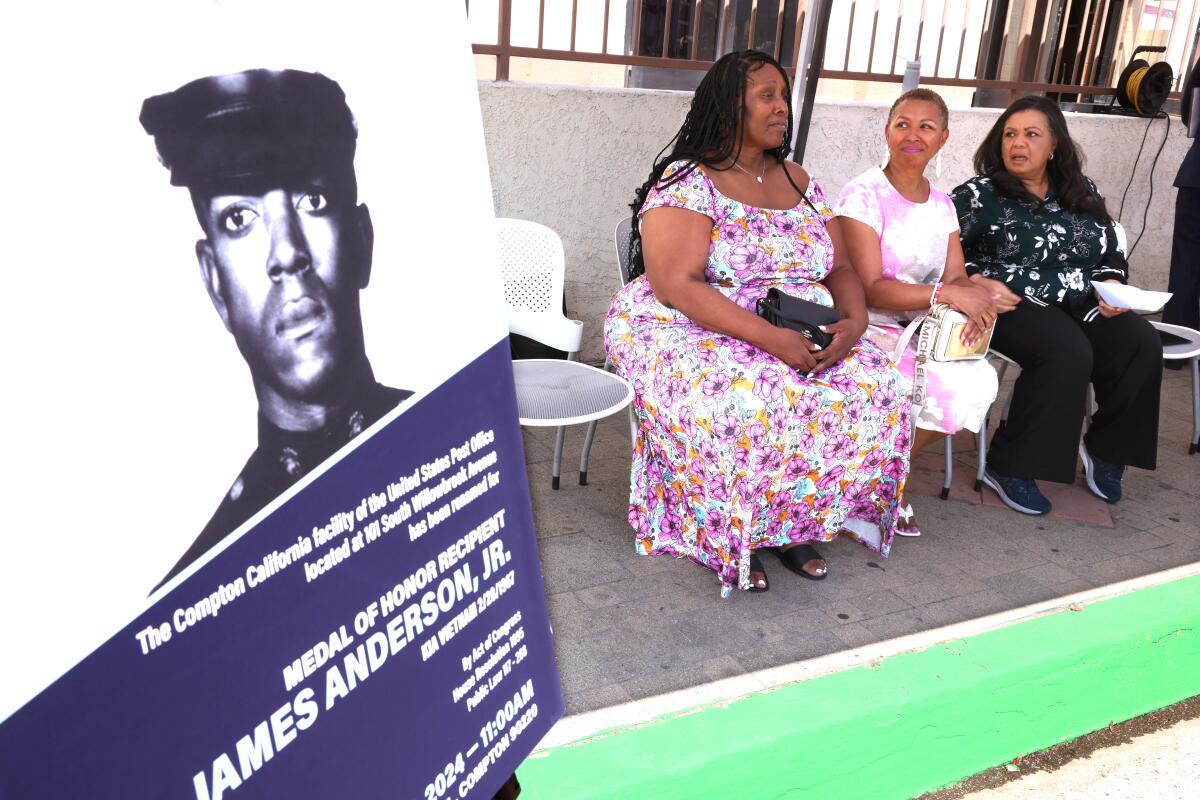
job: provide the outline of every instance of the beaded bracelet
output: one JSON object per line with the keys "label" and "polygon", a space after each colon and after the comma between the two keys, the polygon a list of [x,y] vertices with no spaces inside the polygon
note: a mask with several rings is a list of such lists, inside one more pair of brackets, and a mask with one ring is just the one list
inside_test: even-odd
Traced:
{"label": "beaded bracelet", "polygon": [[929,304],[931,308],[937,305],[941,293],[944,285],[942,281],[935,284],[931,295]]}

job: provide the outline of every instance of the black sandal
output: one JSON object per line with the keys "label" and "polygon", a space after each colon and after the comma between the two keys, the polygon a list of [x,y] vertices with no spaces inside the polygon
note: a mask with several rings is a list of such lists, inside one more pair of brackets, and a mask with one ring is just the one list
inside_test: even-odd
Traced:
{"label": "black sandal", "polygon": [[[777,553],[784,566],[791,571],[809,580],[825,580],[829,569],[823,558],[815,548],[808,544],[799,544],[786,550],[778,549]],[[805,570],[804,565],[813,560],[820,560],[824,565],[820,574],[815,574]]]}
{"label": "black sandal", "polygon": [[762,593],[768,591],[769,587],[769,581],[766,574],[765,568],[758,555],[752,552],[750,555],[750,574],[759,573],[763,576],[763,586],[756,586],[752,579],[748,591],[752,593]]}

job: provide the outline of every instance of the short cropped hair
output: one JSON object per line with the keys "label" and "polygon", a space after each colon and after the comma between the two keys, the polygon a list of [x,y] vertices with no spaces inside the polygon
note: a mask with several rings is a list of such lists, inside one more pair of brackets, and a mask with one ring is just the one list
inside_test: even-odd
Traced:
{"label": "short cropped hair", "polygon": [[924,101],[934,104],[938,110],[943,128],[948,128],[948,120],[949,114],[948,109],[942,97],[932,90],[922,87],[917,87],[901,94],[892,105],[889,111],[887,119],[889,125],[901,104],[909,100]]}

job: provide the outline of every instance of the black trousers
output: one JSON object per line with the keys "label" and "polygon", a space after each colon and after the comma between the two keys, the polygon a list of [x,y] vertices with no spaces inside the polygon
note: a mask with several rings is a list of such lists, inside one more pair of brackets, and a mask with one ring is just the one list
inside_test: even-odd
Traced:
{"label": "black trousers", "polygon": [[1074,482],[1078,443],[1085,410],[1089,382],[1093,385],[1098,407],[1085,439],[1089,452],[1106,462],[1155,469],[1163,349],[1156,330],[1146,320],[1129,311],[1111,318],[1097,316],[1092,322],[1081,322],[1057,306],[1040,307],[1024,299],[1015,309],[999,316],[990,346],[1021,365],[1007,421],[993,436],[988,455],[989,466],[1006,475],[1065,483]]}
{"label": "black trousers", "polygon": [[1165,306],[1162,318],[1164,322],[1200,329],[1200,188],[1190,187],[1180,187],[1177,194],[1168,289],[1174,296]]}

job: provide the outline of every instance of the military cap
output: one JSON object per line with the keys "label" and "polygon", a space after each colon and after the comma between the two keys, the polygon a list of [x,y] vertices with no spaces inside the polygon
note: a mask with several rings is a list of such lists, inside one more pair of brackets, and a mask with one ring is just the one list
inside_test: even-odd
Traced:
{"label": "military cap", "polygon": [[340,85],[321,74],[290,70],[255,69],[226,75],[205,77],[188,83],[172,92],[144,100],[139,120],[148,134],[153,135],[161,162],[171,171],[171,184],[191,188],[215,187],[235,182],[281,179],[318,166],[353,166],[357,130]]}

